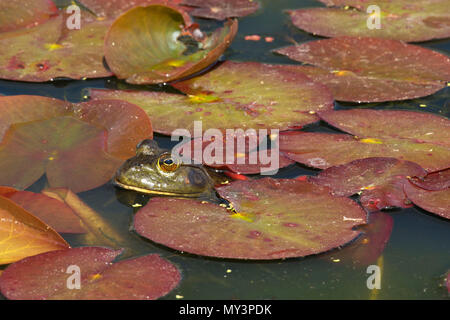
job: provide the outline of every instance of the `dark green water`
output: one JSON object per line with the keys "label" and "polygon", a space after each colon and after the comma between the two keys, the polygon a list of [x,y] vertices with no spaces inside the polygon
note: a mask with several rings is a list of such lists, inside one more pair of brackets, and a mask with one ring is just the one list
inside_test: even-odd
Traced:
{"label": "dark green water", "polygon": [[[345,255],[346,248],[323,254],[304,258],[269,262],[246,262],[233,260],[213,259],[180,253],[143,239],[129,229],[135,210],[119,201],[125,194],[115,189],[110,183],[99,188],[79,194],[82,199],[101,214],[120,232],[135,255],[158,253],[178,266],[183,276],[180,286],[163,299],[177,299],[177,295],[189,299],[419,299],[445,299],[448,293],[442,286],[444,273],[450,269],[450,222],[416,208],[388,211],[394,222],[392,233],[381,257],[377,261],[381,268],[381,290],[370,291],[365,284],[367,279],[366,266],[353,265],[351,255]],[[274,0],[261,0],[263,7],[259,13],[240,20],[239,32],[230,49],[226,52],[224,59],[273,63],[292,63],[289,59],[271,53],[272,49],[292,44],[292,39],[299,43],[319,38],[296,29],[282,10],[319,5],[314,1]],[[75,102],[81,101],[86,87],[113,88],[127,85],[113,78],[96,80],[76,81],[61,81],[53,83],[36,84],[5,81],[0,81],[0,94],[8,95],[27,94],[50,96]],[[416,110],[450,116],[450,88],[448,87],[429,97],[401,102],[356,105],[336,103],[336,108],[367,108]],[[280,170],[276,178],[293,178],[302,174],[316,174],[316,171],[297,165]],[[450,55],[450,40],[427,42],[419,45]],[[244,35],[274,36],[273,43],[245,41]],[[164,147],[170,147],[172,143],[167,137],[157,136],[156,140]],[[317,131],[331,131],[329,127],[319,123],[307,129]],[[29,189],[37,192],[44,187],[46,179],[42,179]],[[83,245],[79,238],[72,236],[65,238],[74,246]],[[338,252],[341,259],[333,263]]]}

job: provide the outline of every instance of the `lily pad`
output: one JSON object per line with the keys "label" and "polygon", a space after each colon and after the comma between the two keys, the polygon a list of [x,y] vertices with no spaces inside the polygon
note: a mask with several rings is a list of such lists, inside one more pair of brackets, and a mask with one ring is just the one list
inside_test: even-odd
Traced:
{"label": "lily pad", "polygon": [[292,180],[279,180],[266,178],[257,180],[236,181],[216,189],[221,196],[231,202],[235,209],[235,213],[215,204],[185,199],[163,198],[154,198],[135,215],[134,228],[140,235],[174,249],[195,254],[215,257],[241,259],[276,259],[292,257],[301,257],[326,251],[345,244],[357,237],[359,233],[351,228],[366,222],[366,214],[357,204],[348,198],[336,197],[331,195],[328,188],[320,187],[304,181]]}
{"label": "lily pad", "polygon": [[6,187],[0,187],[0,195],[8,198],[53,228],[60,233],[85,233],[86,231],[81,221],[72,209],[62,202],[47,196],[43,194],[25,191],[19,191],[15,189]]}
{"label": "lily pad", "polygon": [[253,62],[242,63],[227,61],[218,67],[199,77],[176,83],[175,86],[187,95],[143,91],[90,89],[90,97],[95,100],[102,99],[118,99],[127,101],[137,105],[144,109],[152,120],[153,131],[168,135],[180,128],[188,130],[190,134],[194,135],[194,121],[201,121],[203,131],[210,129],[218,129],[224,132],[228,129],[274,129],[285,130],[318,121],[317,111],[333,110],[333,98],[325,86],[313,82],[302,73],[289,71],[284,66],[264,64]]}
{"label": "lily pad", "polygon": [[153,5],[145,7],[138,7],[131,9],[114,21],[105,39],[105,57],[108,65],[117,77],[123,79],[130,83],[139,84],[164,83],[191,75],[209,66],[218,59],[231,43],[237,31],[237,20],[231,20],[225,23],[224,27],[216,31],[211,36],[205,36],[199,31],[203,37],[197,36],[195,32],[187,35],[197,44],[197,48],[191,54],[189,48],[178,38],[184,34],[183,26],[188,26],[183,14],[171,7],[159,5]]}
{"label": "lily pad", "polygon": [[105,35],[111,22],[107,20],[84,22],[80,29],[70,30],[66,28],[64,16],[61,14],[33,27],[0,33],[0,47],[5,48],[0,53],[0,78],[11,80],[38,82],[47,81],[62,77],[74,79],[106,77],[113,74],[106,69],[103,63],[103,48]]}
{"label": "lily pad", "polygon": [[225,0],[227,1],[219,0],[181,0],[182,4],[187,6],[194,7],[189,13],[194,16],[203,18],[207,18],[221,20],[225,20],[226,18],[237,17],[243,17],[251,14],[255,12],[260,8],[260,3],[256,0]]}
{"label": "lily pad", "polygon": [[415,185],[427,190],[436,191],[445,189],[450,188],[450,169],[446,169],[448,170],[443,170],[435,172],[430,173],[426,176],[424,178],[420,177],[413,177],[409,180]]}
{"label": "lily pad", "polygon": [[[56,251],[30,257],[17,262],[7,267],[0,278],[0,291],[6,298],[16,300],[117,300],[143,300],[156,299],[170,292],[180,282],[180,274],[176,267],[169,262],[155,254],[113,263],[111,262],[122,252],[100,247],[83,247]],[[75,271],[79,267],[80,288],[67,288],[77,283],[70,278],[76,276]]]}
{"label": "lily pad", "polygon": [[411,183],[407,183],[409,184],[405,184],[404,189],[407,196],[414,204],[423,209],[438,215],[446,219],[450,219],[450,188],[434,191],[423,189]]}
{"label": "lily pad", "polygon": [[[328,37],[351,36],[364,36],[400,40],[408,42],[415,42],[450,37],[450,4],[448,0],[417,0],[413,1],[403,0],[355,0],[331,1],[320,1],[331,6],[346,6],[342,8],[311,8],[288,11],[294,25],[299,28],[311,33]],[[380,10],[379,22],[381,28],[369,28],[367,24],[373,24],[374,16],[367,12],[368,7],[374,5],[378,6]]]}
{"label": "lily pad", "polygon": [[319,185],[329,187],[333,190],[333,194],[340,196],[350,196],[357,193],[360,194],[360,200],[363,207],[370,211],[375,211],[392,207],[400,207],[405,208],[411,206],[403,190],[403,186],[409,182],[407,177],[414,176],[425,177],[426,171],[418,165],[412,162],[399,160],[392,158],[365,158],[367,159],[356,160],[344,165],[332,167],[320,172],[318,176],[310,178],[310,181]]}
{"label": "lily pad", "polygon": [[[0,184],[24,190],[46,173],[50,187],[67,187],[77,193],[100,186],[109,180],[123,161],[134,155],[135,145],[141,140],[152,137],[151,125],[149,119],[141,109],[124,101],[100,101],[84,104],[72,105],[53,99],[36,96],[10,96],[0,98],[0,107],[7,116],[0,123],[0,129],[4,131],[0,145]],[[40,106],[27,114],[32,105]]]}
{"label": "lily pad", "polygon": [[9,199],[0,195],[0,264],[8,264],[26,257],[49,251],[64,249],[70,247],[61,236],[49,226]]}
{"label": "lily pad", "polygon": [[56,14],[58,14],[58,10],[52,0],[35,0],[31,1],[15,0],[0,0],[0,32],[3,32],[15,30],[22,28],[31,27],[46,21]]}
{"label": "lily pad", "polygon": [[450,80],[450,59],[446,56],[432,50],[394,40],[371,38],[344,37],[314,41],[299,45],[282,48],[275,51],[294,60],[313,65],[314,67],[293,66],[316,81],[326,84],[333,93],[336,100],[358,102],[374,102],[411,99],[432,94],[446,86],[446,82]]}
{"label": "lily pad", "polygon": [[313,133],[297,131],[285,132],[280,133],[280,150],[289,158],[312,167],[323,169],[333,166],[345,164],[354,160],[375,157],[390,157],[415,162],[429,172],[441,170],[450,167],[450,148],[448,144],[450,132],[449,128],[450,121],[445,118],[426,113],[403,111],[379,110],[354,110],[324,112],[320,114],[321,118],[336,127],[354,135],[319,133]]}

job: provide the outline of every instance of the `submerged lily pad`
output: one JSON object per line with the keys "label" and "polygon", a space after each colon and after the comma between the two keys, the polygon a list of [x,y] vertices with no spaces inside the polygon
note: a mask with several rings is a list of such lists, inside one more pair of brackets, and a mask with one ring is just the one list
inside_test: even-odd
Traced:
{"label": "submerged lily pad", "polygon": [[43,194],[25,191],[19,191],[15,189],[7,187],[0,187],[0,195],[8,198],[53,228],[60,233],[83,233],[87,231],[83,226],[81,221],[72,209],[62,202],[47,196]]}
{"label": "submerged lily pad", "polygon": [[357,204],[348,198],[336,197],[331,195],[328,188],[320,187],[304,181],[292,180],[279,180],[265,178],[257,180],[236,181],[216,189],[220,195],[232,203],[237,212],[236,214],[216,204],[184,199],[164,198],[154,198],[136,214],[134,222],[135,230],[141,235],[151,240],[177,250],[202,255],[225,258],[246,259],[275,259],[304,256],[323,252],[345,244],[360,234],[351,228],[366,222],[366,214]]}
{"label": "submerged lily pad", "polygon": [[[299,28],[318,35],[327,37],[350,36],[363,36],[401,40],[409,42],[415,42],[450,37],[450,4],[448,0],[416,0],[412,1],[406,0],[349,0],[339,1],[327,0],[322,2],[330,6],[346,6],[342,8],[311,8],[288,11],[294,25]],[[367,27],[376,17],[371,10],[368,14],[367,9],[375,4],[380,10],[380,28],[371,28]]]}
{"label": "submerged lily pad", "polygon": [[255,12],[260,8],[260,3],[256,0],[225,0],[227,1],[219,0],[181,0],[182,4],[195,8],[189,11],[190,14],[197,17],[215,19],[219,20],[223,20],[227,18],[236,17],[243,17],[251,14]]}
{"label": "submerged lily pad", "polygon": [[324,169],[337,165],[341,165],[354,160],[375,157],[390,157],[417,163],[423,168],[430,172],[441,170],[450,167],[450,121],[445,118],[426,113],[403,111],[379,110],[362,110],[354,109],[343,111],[335,111],[320,113],[321,118],[336,127],[354,135],[303,132],[299,131],[285,132],[280,133],[280,149],[285,155],[294,160],[312,167]]}
{"label": "submerged lily pad", "polygon": [[290,71],[283,66],[249,62],[242,63],[227,61],[204,75],[176,83],[175,86],[187,95],[183,95],[160,92],[90,89],[90,97],[95,100],[102,99],[120,99],[136,104],[145,110],[152,121],[154,131],[170,136],[175,129],[187,129],[193,136],[194,130],[194,121],[202,121],[202,130],[217,129],[224,131],[228,129],[277,129],[284,130],[314,122],[318,120],[316,112],[329,110],[333,110],[333,98],[325,86],[313,82],[302,73]]}
{"label": "submerged lily pad", "polygon": [[[97,101],[85,104],[72,105],[60,100],[36,96],[9,96],[0,98],[0,108],[7,116],[0,121],[0,128],[3,132],[0,147],[0,184],[24,190],[46,173],[50,187],[67,187],[77,193],[100,186],[109,180],[123,161],[134,155],[135,146],[140,140],[153,137],[149,119],[141,109],[124,101]],[[38,106],[35,111],[30,107]]]}
{"label": "submerged lily pad", "polygon": [[434,191],[423,189],[411,183],[407,183],[409,184],[405,184],[404,189],[408,198],[416,205],[427,211],[431,212],[447,219],[450,219],[450,188]]}
{"label": "submerged lily pad", "polygon": [[52,0],[35,0],[31,1],[15,0],[0,0],[0,32],[3,32],[15,30],[22,28],[31,27],[46,21],[56,14],[58,14],[58,10]]}
{"label": "submerged lily pad", "polygon": [[[105,40],[105,57],[108,65],[117,77],[123,79],[130,83],[140,84],[163,83],[191,75],[207,67],[218,59],[231,43],[237,31],[237,20],[231,20],[225,23],[224,27],[216,31],[212,35],[204,37],[197,36],[195,31],[191,34],[184,35],[191,38],[198,45],[193,52],[178,38],[183,35],[183,26],[187,25],[183,14],[171,7],[158,5],[153,5],[145,7],[137,7],[130,10],[121,16],[114,22],[109,30]],[[197,29],[197,33],[203,34]]]}
{"label": "submerged lily pad", "polygon": [[392,158],[365,158],[367,159],[356,160],[344,165],[337,166],[329,168],[319,173],[318,177],[311,177],[310,181],[319,185],[329,187],[333,190],[333,194],[340,196],[350,196],[357,193],[360,194],[360,200],[362,205],[370,211],[374,211],[392,207],[401,207],[405,208],[411,206],[404,193],[403,187],[408,181],[407,177],[414,176],[422,177],[426,175],[426,171],[418,165],[412,162],[399,160]]}
{"label": "submerged lily pad", "polygon": [[[169,262],[155,254],[113,263],[111,262],[122,252],[100,247],[83,247],[56,251],[30,257],[17,262],[7,267],[0,277],[0,291],[6,298],[16,300],[114,300],[143,300],[156,299],[170,292],[180,282],[180,274],[176,267]],[[74,278],[77,271],[77,267],[80,277],[79,288],[73,287],[77,284]]]}
{"label": "submerged lily pad", "polygon": [[0,265],[14,262],[26,257],[49,251],[58,250],[69,247],[65,240],[55,231],[49,226],[9,199],[0,195]]}
{"label": "submerged lily pad", "polygon": [[275,51],[294,60],[310,64],[315,67],[301,66],[292,66],[313,79],[328,86],[337,100],[359,102],[374,102],[411,99],[432,94],[446,86],[446,82],[450,80],[450,59],[444,55],[428,49],[413,45],[406,44],[400,41],[372,38],[340,37],[336,38],[314,41],[299,45],[282,48]]}

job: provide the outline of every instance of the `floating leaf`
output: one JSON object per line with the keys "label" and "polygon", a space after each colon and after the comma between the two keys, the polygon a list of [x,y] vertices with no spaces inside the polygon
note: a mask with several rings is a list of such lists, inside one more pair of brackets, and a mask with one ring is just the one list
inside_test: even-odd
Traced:
{"label": "floating leaf", "polygon": [[210,128],[222,130],[238,128],[245,130],[250,128],[257,129],[278,129],[283,130],[304,125],[319,120],[315,112],[333,109],[333,99],[327,88],[322,85],[313,82],[301,73],[288,71],[284,66],[271,65],[252,62],[240,63],[228,61],[206,74],[186,81],[178,82],[175,86],[188,95],[183,95],[160,92],[113,90],[90,89],[90,95],[92,99],[118,99],[128,101],[143,108],[151,118],[154,131],[164,134],[171,135],[173,131],[180,128],[188,130],[192,135],[194,131],[194,121],[202,121],[203,132]]}
{"label": "floating leaf", "polygon": [[21,207],[5,197],[0,196],[0,264],[7,264],[24,258],[30,256],[49,251],[62,249],[69,246],[59,234],[43,222]]}
{"label": "floating leaf", "polygon": [[[156,299],[170,292],[180,282],[180,274],[176,267],[169,262],[155,254],[113,263],[111,262],[122,252],[100,247],[83,247],[56,251],[38,255],[21,260],[7,267],[0,278],[0,291],[7,299],[22,300],[42,300],[46,299],[61,300],[111,300],[115,299],[126,300],[141,300]],[[75,285],[74,278],[77,266],[80,273],[80,289],[70,289],[70,285]]]}
{"label": "floating leaf", "polygon": [[431,212],[447,219],[450,219],[450,188],[445,189],[436,191],[431,191],[423,189],[411,183],[407,183],[409,184],[405,184],[404,189],[407,196],[414,204],[427,211]]}
{"label": "floating leaf", "polygon": [[[63,14],[59,15],[35,27],[2,33],[0,33],[0,46],[5,49],[0,52],[0,78],[21,81],[43,82],[62,77],[76,79],[106,77],[112,75],[105,67],[103,63],[103,52],[104,38],[111,21],[106,20],[85,22],[83,19],[81,29],[68,30]],[[81,15],[88,15],[84,11]]]}
{"label": "floating leaf", "polygon": [[[415,42],[450,37],[450,2],[446,0],[417,0],[413,1],[403,0],[347,0],[341,1],[320,1],[331,6],[347,6],[343,8],[311,8],[288,11],[294,25],[308,32],[327,37],[350,36],[365,36],[400,40],[410,42]],[[373,6],[377,6],[380,11],[379,16],[374,11]],[[374,24],[379,17],[380,26],[378,29]]]}
{"label": "floating leaf", "polygon": [[113,24],[109,30],[105,40],[105,57],[108,65],[117,77],[124,79],[128,82],[137,84],[164,83],[191,75],[207,67],[218,59],[231,43],[237,31],[237,20],[228,21],[223,28],[216,31],[210,36],[200,40],[199,46],[194,53],[189,53],[190,49],[178,38],[182,33],[182,28],[187,24],[182,14],[173,8],[159,5],[153,5],[145,7],[137,7],[130,10],[118,18]]}
{"label": "floating leaf", "polygon": [[429,173],[425,178],[417,177],[413,177],[409,180],[415,185],[420,187],[420,188],[432,191],[436,191],[445,189],[450,188],[450,169],[446,169],[448,170],[443,170],[435,172]]}
{"label": "floating leaf", "polygon": [[60,233],[83,233],[87,231],[83,226],[81,221],[77,216],[73,210],[62,202],[51,198],[43,194],[24,191],[19,191],[15,189],[7,187],[0,187],[0,195],[8,198],[53,228]]}
{"label": "floating leaf", "polygon": [[0,0],[0,32],[3,32],[15,30],[22,28],[31,27],[37,25],[50,19],[53,15],[58,14],[58,10],[52,0],[35,0],[31,1],[15,0]]}
{"label": "floating leaf", "polygon": [[357,136],[340,134],[312,133],[296,131],[280,133],[280,149],[285,155],[294,160],[316,168],[325,169],[332,166],[344,164],[354,160],[375,157],[390,157],[415,162],[428,171],[435,171],[450,168],[450,147],[448,143],[450,134],[450,121],[445,118],[426,113],[403,111],[379,110],[354,110],[335,111],[320,113],[321,118],[338,128]]}
{"label": "floating leaf", "polygon": [[329,187],[333,190],[333,194],[340,196],[350,196],[359,192],[361,204],[368,210],[373,211],[391,207],[401,207],[405,208],[410,206],[404,193],[403,188],[405,183],[409,183],[407,177],[414,176],[422,177],[426,175],[426,171],[416,164],[412,162],[399,160],[392,158],[365,158],[367,159],[356,160],[346,164],[329,168],[319,173],[318,177],[312,177],[310,181],[319,185]]}
{"label": "floating leaf", "polygon": [[151,240],[177,250],[202,255],[225,258],[248,259],[275,259],[291,257],[299,257],[322,252],[345,244],[356,237],[359,233],[351,229],[355,226],[366,222],[366,214],[357,204],[350,199],[332,196],[327,188],[316,186],[307,182],[295,180],[276,180],[268,178],[257,180],[236,181],[217,189],[220,195],[231,202],[238,213],[233,213],[226,209],[215,204],[185,199],[163,198],[154,198],[135,215],[134,226],[139,234]]}
{"label": "floating leaf", "polygon": [[219,0],[181,0],[182,4],[187,6],[194,7],[190,12],[191,15],[198,17],[222,20],[233,17],[243,17],[251,14],[255,12],[260,8],[260,3],[256,0],[225,0],[227,1]]}
{"label": "floating leaf", "polygon": [[[151,125],[147,116],[141,109],[124,101],[98,101],[73,105],[54,99],[35,96],[8,96],[0,98],[0,107],[6,116],[0,123],[0,130],[4,131],[0,145],[0,184],[20,189],[24,189],[34,183],[45,173],[51,187],[67,187],[77,193],[100,186],[109,180],[123,161],[133,155],[135,146],[139,141],[152,136]],[[37,106],[36,110],[32,110],[30,106]]]}
{"label": "floating leaf", "polygon": [[337,38],[314,41],[299,45],[278,49],[274,52],[285,55],[294,60],[310,64],[314,67],[293,66],[319,83],[323,83],[329,87],[337,100],[360,102],[374,102],[411,99],[432,94],[446,86],[446,81],[450,81],[450,59],[444,55],[428,49],[413,45],[406,44],[401,41],[371,38],[341,37]]}

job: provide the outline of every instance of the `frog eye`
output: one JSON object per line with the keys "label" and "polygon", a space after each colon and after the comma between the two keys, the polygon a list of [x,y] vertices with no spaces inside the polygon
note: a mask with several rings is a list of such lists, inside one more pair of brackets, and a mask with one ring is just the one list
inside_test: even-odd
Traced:
{"label": "frog eye", "polygon": [[176,159],[172,158],[170,154],[163,154],[158,160],[158,168],[160,169],[164,172],[172,172],[176,170],[177,170],[180,165],[178,161]]}

